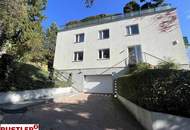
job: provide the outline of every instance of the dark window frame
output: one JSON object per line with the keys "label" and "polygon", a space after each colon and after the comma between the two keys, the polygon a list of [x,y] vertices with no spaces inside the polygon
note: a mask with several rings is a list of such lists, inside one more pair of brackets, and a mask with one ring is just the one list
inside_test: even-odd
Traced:
{"label": "dark window frame", "polygon": [[[101,49],[99,50],[99,59],[104,60],[104,59],[110,59],[110,49],[109,48],[106,48],[106,49]],[[106,52],[107,51],[107,52]],[[107,54],[106,54],[107,53]]]}
{"label": "dark window frame", "polygon": [[74,53],[74,62],[82,62],[84,59],[84,52],[82,51],[77,51],[75,52]]}
{"label": "dark window frame", "polygon": [[79,33],[81,34],[76,34],[75,37],[75,43],[81,43],[85,42],[85,33]]}
{"label": "dark window frame", "polygon": [[139,35],[140,33],[139,24],[135,24],[127,26],[126,25],[127,36]]}
{"label": "dark window frame", "polygon": [[100,40],[109,39],[110,37],[110,30],[108,29],[103,29],[105,30],[100,30],[99,33],[99,38]]}

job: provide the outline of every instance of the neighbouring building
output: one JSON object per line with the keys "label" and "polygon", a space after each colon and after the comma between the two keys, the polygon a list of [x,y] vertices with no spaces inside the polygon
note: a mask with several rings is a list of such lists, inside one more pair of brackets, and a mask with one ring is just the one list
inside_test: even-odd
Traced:
{"label": "neighbouring building", "polygon": [[145,62],[153,65],[157,65],[161,61],[169,58],[180,64],[182,68],[188,68],[189,61],[186,53],[185,46],[176,11],[176,9],[169,6],[163,6],[153,9],[152,9],[120,15],[115,15],[99,19],[74,24],[65,26],[58,34],[57,41],[54,64],[54,67],[57,72],[64,77],[68,77],[72,78],[73,86],[80,91],[91,93],[113,93],[113,77],[122,74],[127,68],[129,64],[136,64],[141,62]]}

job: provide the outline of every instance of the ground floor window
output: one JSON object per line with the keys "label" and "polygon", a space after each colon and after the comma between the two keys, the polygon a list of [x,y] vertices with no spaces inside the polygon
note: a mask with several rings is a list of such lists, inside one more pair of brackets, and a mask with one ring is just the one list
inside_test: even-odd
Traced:
{"label": "ground floor window", "polygon": [[110,50],[108,49],[102,49],[100,50],[99,51],[99,59],[109,59],[110,57]]}

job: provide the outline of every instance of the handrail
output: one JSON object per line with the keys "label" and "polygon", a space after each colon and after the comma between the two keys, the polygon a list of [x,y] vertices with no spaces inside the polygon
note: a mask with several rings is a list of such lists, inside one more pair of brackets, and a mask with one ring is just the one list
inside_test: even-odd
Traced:
{"label": "handrail", "polygon": [[[73,83],[77,83],[71,79],[71,84],[70,88],[71,87],[77,91],[78,92],[80,92],[80,90],[78,90],[78,88],[76,86],[72,85]],[[54,72],[55,72],[63,77],[67,80],[69,80],[69,78],[68,78],[57,70],[54,70]]]}
{"label": "handrail", "polygon": [[[104,71],[99,74],[101,75],[110,70],[116,66],[120,64],[124,61],[128,59],[129,59],[129,55],[128,57],[119,62],[108,68]],[[158,57],[146,52],[142,52],[143,55],[143,53],[152,57],[156,59],[164,62],[169,63],[169,62],[159,57]],[[178,64],[181,65],[189,65],[189,69],[190,68],[190,64]],[[146,61],[145,60],[145,62],[146,62]]]}
{"label": "handrail", "polygon": [[163,59],[158,57],[146,52],[143,52],[143,53],[148,55],[156,59],[160,60],[164,62],[169,63],[169,62]]}
{"label": "handrail", "polygon": [[[143,53],[152,57],[159,60],[164,62],[169,63],[169,62],[159,57],[158,57],[146,52],[143,52]],[[177,65],[183,66],[184,65],[188,65],[190,69],[190,64],[179,64]]]}
{"label": "handrail", "polygon": [[113,68],[118,65],[127,60],[129,57],[126,58],[119,62],[110,67],[101,73],[99,74],[101,75]]}

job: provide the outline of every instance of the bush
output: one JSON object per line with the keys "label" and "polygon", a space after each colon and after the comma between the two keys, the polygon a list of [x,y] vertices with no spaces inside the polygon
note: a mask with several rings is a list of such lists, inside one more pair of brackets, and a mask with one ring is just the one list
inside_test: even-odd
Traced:
{"label": "bush", "polygon": [[183,116],[187,116],[190,117],[190,84],[190,71],[176,70],[166,70],[157,69],[153,70],[147,70],[136,73],[117,79],[118,85],[118,93],[122,96],[134,103],[146,109],[153,111],[166,113]]}
{"label": "bush", "polygon": [[139,72],[144,71],[151,68],[151,65],[147,63],[138,63],[140,64],[130,65],[129,68],[129,73]]}
{"label": "bush", "polygon": [[56,80],[50,81],[49,78],[48,72],[45,71],[33,65],[22,63],[17,63],[19,62],[15,63],[12,69],[13,69],[6,80],[2,79],[0,79],[0,92],[13,91],[18,91],[29,90],[46,88],[63,87],[65,87],[66,83],[65,85],[63,81]]}
{"label": "bush", "polygon": [[175,61],[168,59],[170,60],[160,62],[157,67],[160,69],[179,69],[179,65],[174,62]]}

